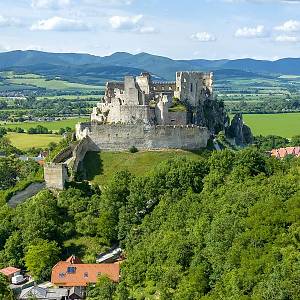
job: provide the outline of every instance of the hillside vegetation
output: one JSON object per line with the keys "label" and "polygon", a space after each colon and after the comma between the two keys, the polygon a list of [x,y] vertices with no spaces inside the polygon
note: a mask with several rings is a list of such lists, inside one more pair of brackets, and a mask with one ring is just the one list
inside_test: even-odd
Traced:
{"label": "hillside vegetation", "polygon": [[117,243],[124,248],[127,260],[121,265],[122,273],[119,286],[101,279],[95,289],[88,289],[88,300],[105,299],[177,299],[206,300],[233,299],[256,300],[260,299],[293,300],[299,299],[300,289],[299,225],[300,221],[300,165],[298,159],[276,160],[254,149],[250,148],[237,152],[226,150],[199,157],[197,160],[184,157],[167,160],[158,165],[144,176],[134,175],[127,171],[116,172],[101,190],[96,186],[72,184],[67,190],[55,195],[48,191],[43,192],[14,209],[9,208],[3,201],[0,207],[0,267],[10,264],[25,268],[39,280],[49,280],[50,269],[56,261],[65,258],[73,253],[79,255],[87,262],[93,262],[100,251]]}

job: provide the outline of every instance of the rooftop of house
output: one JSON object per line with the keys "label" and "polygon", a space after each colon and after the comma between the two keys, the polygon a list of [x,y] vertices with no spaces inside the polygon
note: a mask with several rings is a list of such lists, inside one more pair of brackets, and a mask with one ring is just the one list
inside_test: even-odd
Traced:
{"label": "rooftop of house", "polygon": [[79,259],[74,256],[72,256],[65,261],[60,261],[53,267],[51,277],[51,281],[53,285],[66,287],[85,286],[91,283],[96,283],[99,276],[103,275],[108,277],[113,281],[118,282],[119,280],[120,268],[119,264],[83,264],[80,259]]}
{"label": "rooftop of house", "polygon": [[21,271],[22,270],[14,267],[6,267],[8,268],[1,269],[0,272],[1,273],[6,276],[11,276],[15,274],[16,273]]}
{"label": "rooftop of house", "polygon": [[271,151],[271,155],[275,157],[280,159],[284,158],[289,155],[296,156],[296,157],[300,157],[300,146],[296,147],[288,147],[284,148],[274,149]]}
{"label": "rooftop of house", "polygon": [[53,289],[44,288],[37,286],[33,286],[22,290],[22,291],[19,297],[19,299],[32,299],[33,297],[39,299],[65,299],[69,294],[69,292],[67,288]]}

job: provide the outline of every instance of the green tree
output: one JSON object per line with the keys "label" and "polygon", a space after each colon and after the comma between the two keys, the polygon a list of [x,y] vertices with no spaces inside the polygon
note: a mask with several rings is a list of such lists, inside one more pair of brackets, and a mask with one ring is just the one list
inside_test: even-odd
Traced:
{"label": "green tree", "polygon": [[115,292],[116,290],[116,284],[111,281],[108,277],[104,276],[100,276],[95,286],[96,287],[91,287],[91,286],[88,288],[87,297],[88,300],[112,300]]}
{"label": "green tree", "polygon": [[33,244],[28,246],[28,249],[25,255],[25,264],[28,270],[33,277],[37,280],[48,280],[51,273],[52,267],[56,264],[59,259],[60,249],[55,241],[51,242],[44,240],[38,240]]}
{"label": "green tree", "polygon": [[9,287],[9,283],[8,283],[6,278],[1,274],[0,275],[0,298],[4,300],[13,300],[15,299],[12,291]]}

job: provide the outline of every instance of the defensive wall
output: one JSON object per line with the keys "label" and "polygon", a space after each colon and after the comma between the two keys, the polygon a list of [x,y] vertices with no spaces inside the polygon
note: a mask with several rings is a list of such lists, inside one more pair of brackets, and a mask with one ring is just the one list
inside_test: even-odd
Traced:
{"label": "defensive wall", "polygon": [[209,130],[207,128],[194,125],[165,125],[149,126],[142,124],[103,124],[99,125],[90,123],[81,123],[76,125],[76,136],[79,140],[89,136],[90,140],[90,148],[92,144],[93,150],[120,151],[128,150],[132,145],[141,150],[172,149],[187,149],[192,150],[206,147],[210,134]]}
{"label": "defensive wall", "polygon": [[72,145],[64,149],[55,157],[51,163],[45,164],[44,169],[44,177],[46,184],[47,188],[54,189],[63,190],[67,181],[73,180],[76,173],[81,162],[84,158],[87,151],[96,151],[94,145],[91,141],[89,137],[87,137],[81,140],[80,140],[78,144]]}

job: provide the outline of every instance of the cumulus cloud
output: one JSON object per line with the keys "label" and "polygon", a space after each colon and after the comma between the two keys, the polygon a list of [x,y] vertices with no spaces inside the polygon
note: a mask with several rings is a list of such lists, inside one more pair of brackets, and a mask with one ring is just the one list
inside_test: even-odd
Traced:
{"label": "cumulus cloud", "polygon": [[300,21],[293,20],[289,20],[279,26],[275,27],[275,30],[286,32],[299,32],[300,30]]}
{"label": "cumulus cloud", "polygon": [[299,38],[295,36],[281,35],[280,36],[276,36],[275,39],[276,42],[289,43],[296,43],[300,42],[300,39]]}
{"label": "cumulus cloud", "polygon": [[263,25],[259,25],[255,27],[245,27],[237,29],[236,33],[235,31],[235,36],[239,38],[260,38],[268,36],[264,26]]}
{"label": "cumulus cloud", "polygon": [[69,19],[56,16],[45,20],[41,20],[31,26],[31,30],[54,31],[85,31],[90,29],[90,26],[80,20]]}
{"label": "cumulus cloud", "polygon": [[16,26],[20,25],[20,24],[19,20],[15,19],[16,18],[7,17],[0,15],[0,27],[5,27]]}
{"label": "cumulus cloud", "polygon": [[196,40],[194,41],[205,42],[209,42],[216,41],[216,37],[213,35],[207,32],[199,32],[195,33],[191,35],[191,39]]}
{"label": "cumulus cloud", "polygon": [[32,0],[31,4],[33,8],[51,9],[56,9],[65,7],[70,5],[72,0]]}
{"label": "cumulus cloud", "polygon": [[112,29],[118,31],[128,31],[145,34],[153,33],[157,32],[155,28],[151,26],[145,26],[144,24],[143,15],[126,16],[122,16],[117,15],[110,17],[109,22]]}

